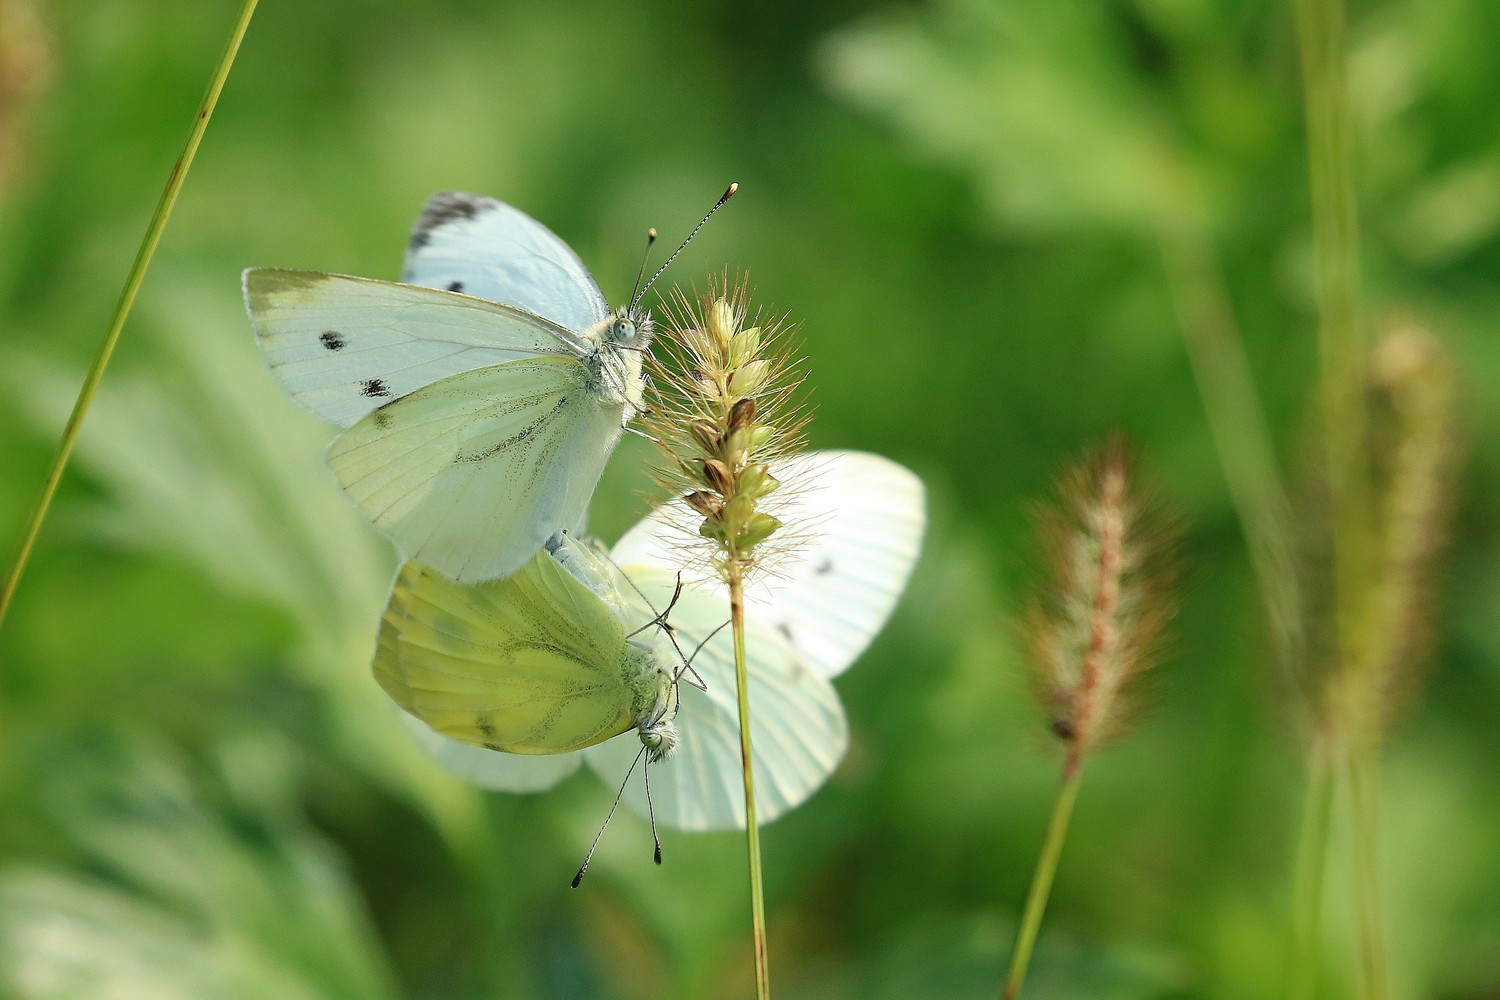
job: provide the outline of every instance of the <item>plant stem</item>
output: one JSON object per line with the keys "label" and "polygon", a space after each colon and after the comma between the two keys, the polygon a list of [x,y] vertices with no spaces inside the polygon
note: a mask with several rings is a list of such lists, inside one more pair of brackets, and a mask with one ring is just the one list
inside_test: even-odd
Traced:
{"label": "plant stem", "polygon": [[109,328],[82,386],[49,468],[38,503],[24,529],[16,556],[0,589],[0,624],[2,628],[12,599],[69,460],[84,419],[117,343],[138,291],[217,102],[259,0],[246,0],[198,108],[184,148],[174,164],[126,279]]}
{"label": "plant stem", "polygon": [[[1304,653],[1302,588],[1294,567],[1290,503],[1278,470],[1271,434],[1252,379],[1249,364],[1224,283],[1215,248],[1203,220],[1198,195],[1189,178],[1182,175],[1179,194],[1180,216],[1171,223],[1163,220],[1157,234],[1168,285],[1207,422],[1247,546],[1280,668],[1289,675],[1302,665]],[[1176,174],[1185,175],[1185,168],[1177,167]]]}
{"label": "plant stem", "polygon": [[1379,877],[1375,861],[1376,823],[1373,802],[1383,690],[1379,658],[1371,653],[1377,604],[1369,581],[1379,580],[1373,483],[1367,451],[1366,370],[1367,354],[1360,303],[1359,244],[1345,73],[1346,32],[1343,0],[1297,0],[1297,18],[1305,91],[1321,366],[1321,407],[1331,519],[1337,663],[1337,700],[1327,714],[1346,757],[1336,772],[1349,791],[1355,861],[1361,998],[1384,1000],[1386,991]]}
{"label": "plant stem", "polygon": [[1293,935],[1288,966],[1285,997],[1289,1000],[1312,1000],[1316,996],[1321,966],[1321,928],[1333,800],[1335,787],[1330,769],[1331,756],[1326,741],[1320,738],[1310,747],[1307,760],[1307,781],[1296,861],[1293,904]]}
{"label": "plant stem", "polygon": [[1071,814],[1081,781],[1082,767],[1070,767],[1067,771],[1053,810],[1026,902],[1003,995],[1004,1000],[1015,1000],[1024,982],[1031,955],[1047,903]]}
{"label": "plant stem", "polygon": [[757,1000],[770,1000],[767,945],[762,882],[762,872],[758,825],[755,811],[744,614],[743,575],[738,563],[732,563],[729,569],[729,582],[745,808]]}
{"label": "plant stem", "polygon": [[1369,465],[1366,453],[1365,369],[1367,352],[1360,313],[1359,240],[1353,188],[1344,74],[1344,12],[1341,0],[1298,0],[1297,8],[1305,91],[1321,371],[1320,402],[1326,477],[1332,519],[1337,646],[1341,671],[1359,670],[1366,664],[1365,646],[1368,582],[1374,578],[1373,514]]}
{"label": "plant stem", "polygon": [[1350,744],[1348,758],[1348,777],[1355,877],[1355,891],[1358,916],[1360,951],[1360,995],[1367,1000],[1387,1000],[1387,989],[1381,893],[1378,871],[1378,749],[1374,739],[1357,739]]}

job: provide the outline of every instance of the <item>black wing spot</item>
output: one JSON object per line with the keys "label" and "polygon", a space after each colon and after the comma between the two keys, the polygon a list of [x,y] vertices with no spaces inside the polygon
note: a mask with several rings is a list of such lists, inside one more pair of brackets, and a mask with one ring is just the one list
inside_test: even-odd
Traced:
{"label": "black wing spot", "polygon": [[793,635],[792,630],[789,624],[785,622],[781,622],[777,624],[777,628],[788,642],[795,643],[795,639]]}
{"label": "black wing spot", "polygon": [[325,330],[319,335],[319,340],[323,347],[332,352],[340,351],[346,345],[346,341],[339,332],[332,330]]}
{"label": "black wing spot", "polygon": [[375,426],[381,430],[388,430],[393,420],[383,407],[375,410],[372,414]]}
{"label": "black wing spot", "polygon": [[448,192],[435,195],[431,198],[414,226],[410,242],[410,249],[420,250],[429,243],[432,230],[457,220],[473,219],[482,211],[489,209],[495,204],[494,199],[457,192]]}
{"label": "black wing spot", "polygon": [[387,386],[382,379],[376,379],[365,380],[361,384],[361,391],[364,396],[369,397],[387,397],[392,395],[391,391]]}
{"label": "black wing spot", "polygon": [[829,558],[825,558],[814,570],[814,574],[820,576],[825,576],[831,573],[834,569],[834,562]]}
{"label": "black wing spot", "polygon": [[448,285],[447,290],[451,292],[463,292],[463,282],[459,281],[453,281]]}

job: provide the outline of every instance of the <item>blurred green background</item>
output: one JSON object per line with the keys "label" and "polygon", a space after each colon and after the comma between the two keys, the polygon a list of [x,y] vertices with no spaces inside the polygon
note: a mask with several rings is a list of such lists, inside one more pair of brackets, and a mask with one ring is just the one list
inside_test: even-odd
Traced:
{"label": "blurred green background", "polygon": [[[410,222],[434,190],[492,193],[536,215],[576,247],[614,302],[627,293],[647,225],[674,241],[733,179],[743,188],[669,275],[686,288],[728,268],[749,270],[758,303],[800,323],[816,410],[813,444],[883,452],[920,472],[930,488],[931,533],[907,598],[864,661],[838,682],[853,728],[850,756],[824,791],[764,832],[773,984],[783,999],[995,996],[1056,784],[1059,756],[1030,702],[1011,629],[1033,551],[1027,510],[1061,466],[1112,429],[1124,429],[1187,526],[1182,612],[1133,737],[1090,766],[1027,992],[1038,998],[1260,998],[1280,995],[1303,755],[1273,674],[1257,592],[1179,328],[1177,305],[1222,280],[1284,470],[1303,464],[1316,362],[1306,157],[1291,5],[1202,0],[941,0],[927,5],[684,0],[294,4],[265,0],[251,29],[0,641],[0,997],[699,998],[748,996],[750,972],[742,838],[670,833],[656,870],[643,822],[618,817],[582,890],[566,888],[610,795],[587,775],[539,797],[481,795],[443,776],[411,748],[366,670],[393,557],[340,496],[320,461],[330,430],[283,398],[256,355],[238,297],[240,269],[265,264],[395,278]],[[1384,771],[1382,860],[1395,997],[1500,998],[1500,426],[1500,61],[1500,9],[1490,0],[1354,3],[1350,70],[1369,315],[1427,322],[1457,359],[1468,450],[1425,689],[1391,735]],[[229,2],[3,0],[0,28],[0,529],[7,558],[235,10]],[[611,539],[644,510],[646,445],[625,441],[595,501],[594,527]],[[1331,872],[1325,995],[1350,993],[1348,874],[1340,839]]]}

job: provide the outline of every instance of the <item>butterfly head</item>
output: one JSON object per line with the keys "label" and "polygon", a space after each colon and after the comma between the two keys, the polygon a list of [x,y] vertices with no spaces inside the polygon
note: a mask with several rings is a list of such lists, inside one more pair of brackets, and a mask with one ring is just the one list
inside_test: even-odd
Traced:
{"label": "butterfly head", "polygon": [[619,349],[645,351],[649,347],[654,331],[653,323],[648,313],[638,309],[622,309],[609,318],[602,334],[603,343]]}

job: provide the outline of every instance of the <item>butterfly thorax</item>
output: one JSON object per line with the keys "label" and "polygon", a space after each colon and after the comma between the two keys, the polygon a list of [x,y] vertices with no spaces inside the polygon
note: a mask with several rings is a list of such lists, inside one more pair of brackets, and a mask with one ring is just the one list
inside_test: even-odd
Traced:
{"label": "butterfly thorax", "polygon": [[655,329],[647,314],[621,309],[595,325],[584,336],[594,346],[594,350],[582,360],[590,375],[589,392],[602,400],[626,406],[633,412],[641,409],[643,398],[643,362]]}
{"label": "butterfly thorax", "polygon": [[632,692],[632,711],[640,740],[647,750],[649,762],[655,763],[669,757],[676,748],[678,740],[675,720],[678,710],[678,686],[669,664],[673,661],[652,642],[633,639],[628,642],[621,671]]}

